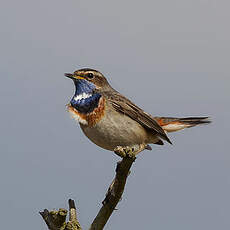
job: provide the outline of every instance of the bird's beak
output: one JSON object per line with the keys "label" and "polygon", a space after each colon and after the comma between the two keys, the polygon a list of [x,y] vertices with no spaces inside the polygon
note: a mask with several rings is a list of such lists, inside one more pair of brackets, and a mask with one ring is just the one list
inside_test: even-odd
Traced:
{"label": "bird's beak", "polygon": [[73,74],[69,73],[66,73],[64,74],[66,78],[67,77],[74,80],[75,79]]}
{"label": "bird's beak", "polygon": [[83,77],[69,73],[65,73],[64,75],[69,78],[73,80],[84,79]]}

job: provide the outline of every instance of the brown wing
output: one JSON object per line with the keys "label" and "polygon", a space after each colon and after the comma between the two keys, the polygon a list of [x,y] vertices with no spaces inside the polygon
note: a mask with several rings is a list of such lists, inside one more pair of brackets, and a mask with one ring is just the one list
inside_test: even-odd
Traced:
{"label": "brown wing", "polygon": [[102,93],[106,98],[118,112],[122,113],[128,116],[139,123],[144,127],[147,129],[152,131],[171,144],[173,144],[171,142],[164,131],[159,124],[155,121],[153,117],[145,112],[126,98],[116,91],[108,91]]}

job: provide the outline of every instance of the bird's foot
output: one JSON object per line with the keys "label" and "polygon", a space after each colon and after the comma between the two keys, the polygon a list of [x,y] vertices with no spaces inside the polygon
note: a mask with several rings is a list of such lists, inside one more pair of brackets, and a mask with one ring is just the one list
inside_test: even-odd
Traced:
{"label": "bird's foot", "polygon": [[119,156],[123,158],[126,157],[133,158],[137,157],[135,156],[142,151],[147,148],[148,145],[144,144],[135,144],[137,145],[129,146],[117,146],[114,150],[115,153]]}
{"label": "bird's foot", "polygon": [[115,153],[119,156],[123,158],[126,157],[134,158],[135,156],[135,148],[131,146],[117,146],[114,150]]}

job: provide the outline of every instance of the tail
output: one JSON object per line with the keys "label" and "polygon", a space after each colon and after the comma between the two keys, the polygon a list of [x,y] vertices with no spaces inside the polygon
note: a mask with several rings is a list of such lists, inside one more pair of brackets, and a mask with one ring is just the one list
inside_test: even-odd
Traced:
{"label": "tail", "polygon": [[207,124],[211,123],[211,121],[207,119],[210,117],[193,117],[181,118],[163,117],[154,117],[154,118],[163,129],[164,131],[169,132],[173,132],[184,129],[184,128],[188,128],[199,125]]}

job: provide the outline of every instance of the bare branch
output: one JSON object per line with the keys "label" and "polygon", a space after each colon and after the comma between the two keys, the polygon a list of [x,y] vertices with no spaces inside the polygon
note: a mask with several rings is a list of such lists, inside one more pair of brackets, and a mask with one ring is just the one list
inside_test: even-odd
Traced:
{"label": "bare branch", "polygon": [[48,211],[46,208],[43,212],[39,212],[42,217],[46,223],[48,227],[49,230],[82,230],[80,225],[77,219],[75,204],[73,200],[69,199],[69,220],[66,224],[66,218],[68,211],[64,209],[59,209],[59,211]]}
{"label": "bare branch", "polygon": [[116,174],[115,178],[111,184],[109,188],[105,198],[103,202],[102,201],[103,205],[90,227],[89,230],[102,230],[110,217],[112,213],[115,209],[122,196],[126,182],[126,180],[129,174],[129,171],[132,165],[136,158],[134,157],[126,156],[121,161],[117,163]]}
{"label": "bare branch", "polygon": [[74,200],[69,199],[69,222],[67,224],[66,230],[82,230],[82,229],[79,222],[78,222],[76,209]]}

